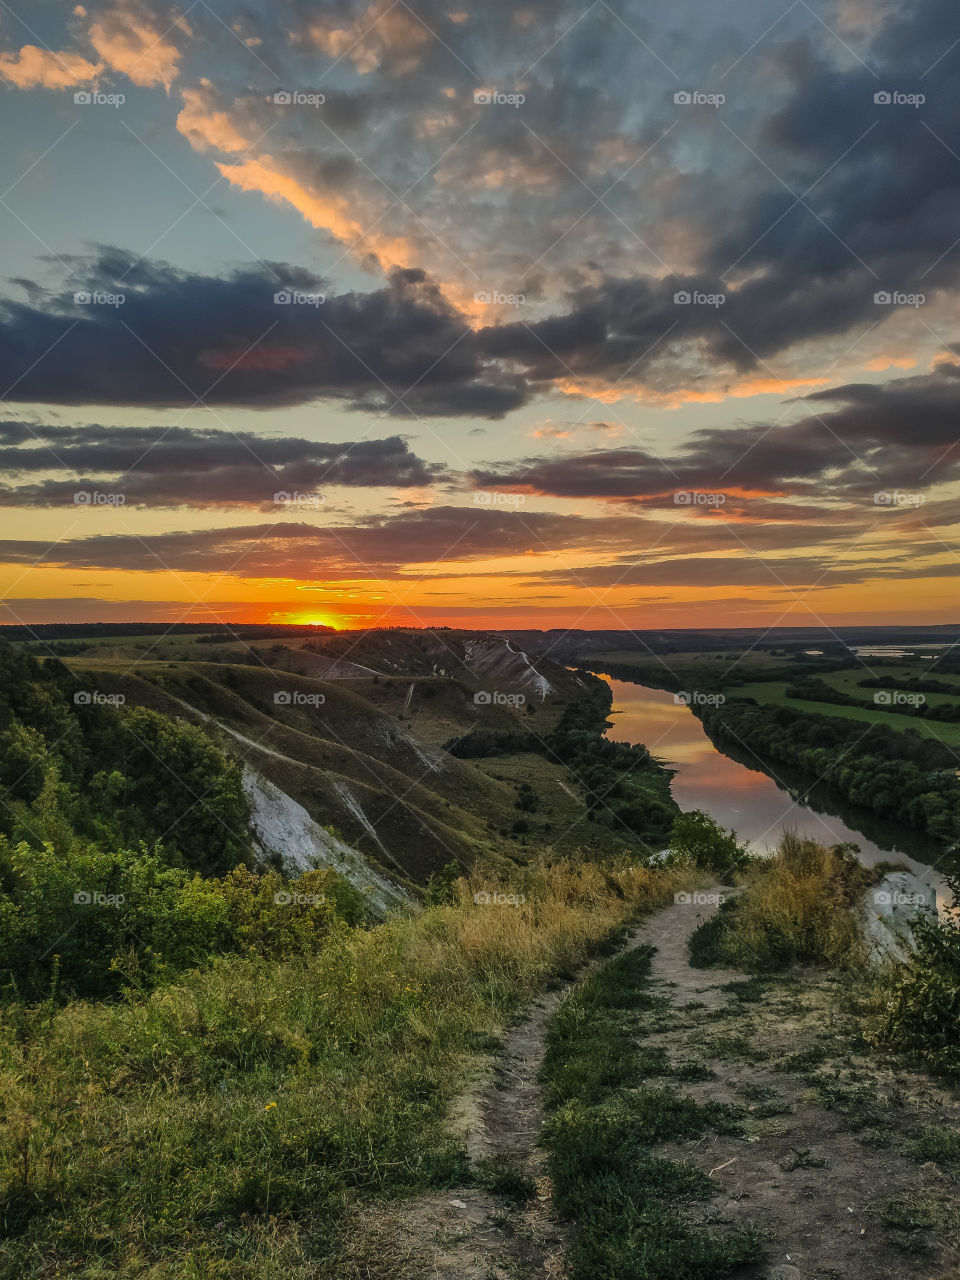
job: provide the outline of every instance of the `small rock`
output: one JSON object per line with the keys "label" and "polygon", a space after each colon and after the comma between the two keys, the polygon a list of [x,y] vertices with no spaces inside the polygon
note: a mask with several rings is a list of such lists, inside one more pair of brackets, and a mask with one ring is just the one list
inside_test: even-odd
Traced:
{"label": "small rock", "polygon": [[467,1203],[459,1199],[453,1199],[449,1201],[450,1205],[459,1209],[464,1209],[468,1208]]}

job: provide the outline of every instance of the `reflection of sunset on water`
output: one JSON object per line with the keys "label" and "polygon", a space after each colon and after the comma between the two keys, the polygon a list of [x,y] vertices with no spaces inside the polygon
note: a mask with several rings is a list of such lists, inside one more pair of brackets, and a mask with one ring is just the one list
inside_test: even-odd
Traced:
{"label": "reflection of sunset on water", "polygon": [[[769,852],[776,846],[785,828],[795,828],[802,834],[829,844],[851,842],[859,846],[861,859],[868,865],[894,857],[922,872],[929,864],[906,855],[899,834],[891,826],[887,845],[876,843],[832,813],[818,812],[807,803],[795,799],[767,773],[751,769],[718,751],[707,737],[697,716],[687,706],[677,703],[672,693],[605,677],[614,694],[611,739],[643,744],[675,771],[671,784],[672,795],[683,810],[704,809],[725,828],[731,828],[758,852]],[[799,792],[806,797],[807,784]]]}

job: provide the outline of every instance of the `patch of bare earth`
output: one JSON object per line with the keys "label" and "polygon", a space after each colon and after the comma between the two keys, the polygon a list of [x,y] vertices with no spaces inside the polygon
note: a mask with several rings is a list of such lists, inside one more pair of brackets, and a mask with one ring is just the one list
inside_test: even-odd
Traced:
{"label": "patch of bare earth", "polygon": [[698,1103],[721,1102],[742,1110],[743,1137],[712,1134],[659,1145],[657,1155],[697,1165],[718,1185],[718,1196],[688,1214],[706,1228],[751,1222],[768,1241],[768,1264],[745,1273],[780,1280],[896,1280],[959,1277],[960,1183],[956,1166],[927,1160],[918,1134],[943,1131],[960,1133],[960,1107],[957,1096],[902,1062],[878,1057],[863,1046],[848,984],[829,974],[805,972],[739,990],[748,1000],[720,988],[748,976],[725,971],[690,969],[685,943],[697,920],[684,921],[678,906],[652,920],[649,930],[677,926],[659,940],[652,967],[657,993],[671,999],[672,1010],[651,1015],[643,1046],[663,1048],[674,1069],[711,1077],[688,1083],[675,1077],[669,1082]]}
{"label": "patch of bare earth", "polygon": [[[761,991],[723,989],[749,977],[731,970],[695,970],[689,965],[688,938],[714,909],[680,902],[652,916],[631,935],[627,947],[653,944],[652,985],[672,1006],[649,1014],[641,1045],[665,1050],[673,1071],[664,1081],[701,1104],[713,1101],[736,1107],[742,1116],[742,1136],[717,1135],[659,1144],[656,1155],[697,1165],[718,1185],[716,1198],[685,1210],[706,1229],[753,1224],[766,1238],[768,1261],[742,1274],[761,1280],[960,1280],[960,1168],[908,1154],[921,1131],[940,1128],[960,1134],[960,1104],[957,1097],[903,1063],[869,1054],[860,1041],[848,987],[829,974],[807,972],[765,982]],[[562,1280],[566,1229],[550,1216],[550,1187],[538,1141],[544,1114],[538,1082],[548,1021],[568,987],[543,996],[510,1032],[487,1077],[459,1105],[453,1118],[477,1170],[502,1160],[534,1181],[538,1194],[524,1204],[473,1186],[365,1209],[356,1243],[338,1275],[351,1280]]]}

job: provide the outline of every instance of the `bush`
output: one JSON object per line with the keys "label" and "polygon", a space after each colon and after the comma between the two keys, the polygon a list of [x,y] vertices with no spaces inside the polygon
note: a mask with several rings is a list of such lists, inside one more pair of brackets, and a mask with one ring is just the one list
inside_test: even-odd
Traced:
{"label": "bush", "polygon": [[878,994],[880,1010],[867,1037],[876,1045],[903,1050],[920,1057],[934,1073],[960,1080],[960,927],[951,919],[938,922],[922,916],[914,925],[916,951],[907,964],[899,966],[891,983],[884,981]]}
{"label": "bush", "polygon": [[758,862],[755,881],[694,933],[690,943],[691,963],[700,968],[716,964],[757,972],[780,970],[795,964],[860,965],[865,958],[853,906],[876,874],[860,864],[850,846],[839,845],[829,849],[816,842],[787,833],[773,858]]}
{"label": "bush", "polygon": [[751,856],[745,846],[738,844],[734,831],[725,832],[706,812],[695,810],[678,815],[673,823],[670,833],[670,862],[722,874],[743,868],[751,861]]}
{"label": "bush", "polygon": [[49,844],[38,849],[0,842],[0,982],[22,998],[37,999],[52,993],[108,998],[127,986],[149,989],[179,973],[225,954],[270,956],[279,959],[312,952],[340,918],[355,923],[364,916],[361,896],[329,869],[310,871],[291,883],[275,871],[259,876],[240,866],[221,879],[208,879],[168,865],[160,855],[141,851],[73,848],[61,856]]}

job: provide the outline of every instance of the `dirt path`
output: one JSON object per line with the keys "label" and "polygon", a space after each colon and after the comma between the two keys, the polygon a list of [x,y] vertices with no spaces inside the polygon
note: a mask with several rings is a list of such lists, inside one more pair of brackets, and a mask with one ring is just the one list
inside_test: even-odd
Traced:
{"label": "dirt path", "polygon": [[[575,983],[567,983],[537,1000],[505,1037],[503,1046],[485,1078],[455,1107],[454,1124],[465,1136],[472,1166],[478,1171],[507,1167],[534,1181],[536,1197],[519,1205],[493,1191],[470,1187],[409,1199],[377,1212],[375,1238],[367,1243],[369,1268],[358,1267],[356,1276],[404,1280],[559,1280],[563,1276],[564,1229],[550,1214],[551,1189],[544,1171],[545,1156],[538,1144],[544,1114],[538,1078],[544,1056],[546,1028],[556,1008]],[[676,986],[684,1000],[717,998],[714,990],[729,978],[723,974],[697,974],[686,965],[686,940],[712,909],[695,903],[671,905],[650,917],[630,934],[620,954],[650,942],[658,948],[655,964],[658,976]],[[589,964],[577,977],[578,983],[597,966]]]}
{"label": "dirt path", "polygon": [[[691,969],[687,945],[691,933],[716,910],[716,899],[726,891],[720,885],[650,916],[629,936],[625,951],[649,943],[655,947],[651,973],[654,991],[671,1005],[648,1015],[641,1044],[664,1049],[673,1071],[663,1082],[701,1103],[718,1102],[734,1107],[742,1118],[743,1133],[660,1144],[656,1155],[697,1165],[718,1185],[715,1198],[685,1207],[686,1215],[705,1230],[753,1224],[767,1240],[768,1262],[743,1273],[755,1280],[959,1280],[955,1235],[960,1216],[960,1102],[925,1076],[863,1052],[854,1016],[843,1012],[842,990],[828,974],[758,983],[735,971]],[[472,1187],[403,1201],[376,1214],[369,1264],[343,1274],[374,1280],[562,1280],[566,1230],[550,1216],[550,1186],[538,1140],[544,1115],[538,1082],[548,1021],[572,983],[538,1000],[508,1035],[488,1077],[459,1106],[455,1119],[477,1171],[503,1161],[535,1182],[537,1196],[518,1203],[499,1191]],[[940,1130],[956,1134],[954,1164],[922,1145]]]}
{"label": "dirt path", "polygon": [[[677,920],[677,906],[650,921],[646,939],[659,947],[651,966],[656,987],[673,1002],[669,1014],[652,1016],[642,1045],[662,1048],[674,1066],[699,1067],[708,1078],[674,1086],[699,1103],[720,1102],[743,1113],[743,1136],[715,1135],[658,1145],[656,1155],[697,1165],[718,1185],[717,1197],[687,1213],[707,1231],[720,1224],[757,1226],[768,1243],[768,1262],[747,1274],[773,1280],[956,1280],[960,1215],[960,1104],[956,1096],[906,1065],[868,1052],[860,1039],[858,1019],[849,1007],[849,990],[830,974],[811,973],[758,983],[731,971],[691,970],[684,942],[690,931]],[[952,1135],[955,1149],[950,1157],[938,1135]],[[730,981],[739,983],[734,992],[717,989]]]}

